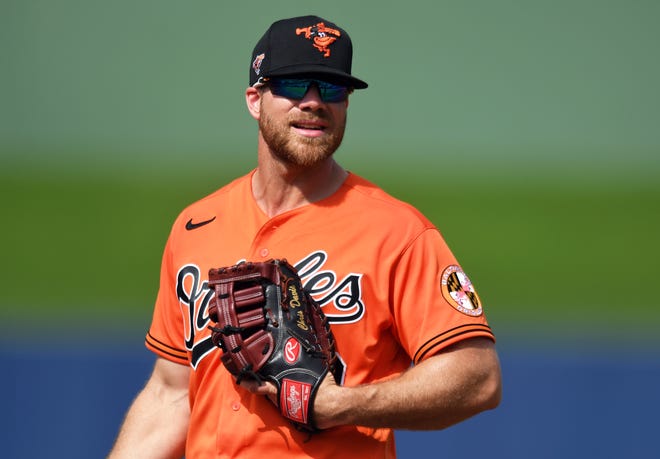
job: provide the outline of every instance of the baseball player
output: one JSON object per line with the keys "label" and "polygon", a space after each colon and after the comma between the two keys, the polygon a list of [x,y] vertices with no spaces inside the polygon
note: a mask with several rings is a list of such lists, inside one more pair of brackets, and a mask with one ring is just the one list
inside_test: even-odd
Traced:
{"label": "baseball player", "polygon": [[[163,253],[159,291],[145,345],[158,356],[152,375],[129,410],[110,457],[173,458],[185,455],[188,459],[288,457],[340,458],[395,457],[394,429],[440,430],[499,404],[501,389],[500,370],[492,333],[477,292],[435,226],[416,209],[392,197],[368,181],[340,167],[333,156],[344,135],[349,94],[368,85],[351,74],[352,44],[346,30],[318,16],[305,16],[274,22],[256,45],[251,59],[249,85],[245,94],[248,111],[258,123],[258,168],[186,208],[175,221]],[[222,351],[212,344],[208,306],[212,294],[208,285],[208,270],[245,261],[258,262],[284,257],[296,268],[305,289],[319,303],[329,321],[344,369],[337,379],[328,373],[317,392],[311,409],[319,433],[310,434],[295,429],[269,400],[277,392],[271,383],[236,380],[221,363]]]}

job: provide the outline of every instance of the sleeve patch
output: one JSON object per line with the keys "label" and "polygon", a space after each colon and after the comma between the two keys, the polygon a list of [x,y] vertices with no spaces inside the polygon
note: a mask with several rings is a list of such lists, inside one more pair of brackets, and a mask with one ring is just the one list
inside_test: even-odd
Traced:
{"label": "sleeve patch", "polygon": [[441,279],[441,288],[442,294],[446,301],[455,309],[464,314],[475,317],[479,316],[483,314],[483,310],[481,301],[474,287],[468,277],[458,265],[449,265],[443,272]]}

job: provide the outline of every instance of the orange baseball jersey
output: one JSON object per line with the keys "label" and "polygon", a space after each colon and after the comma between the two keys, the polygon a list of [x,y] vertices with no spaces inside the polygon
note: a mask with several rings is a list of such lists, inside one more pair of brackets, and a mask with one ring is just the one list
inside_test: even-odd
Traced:
{"label": "orange baseball jersey", "polygon": [[438,231],[421,213],[352,173],[339,190],[327,198],[269,219],[258,207],[251,192],[252,173],[238,179],[185,209],[174,223],[163,255],[160,286],[151,327],[146,338],[146,347],[167,360],[191,366],[190,393],[191,416],[185,456],[197,459],[238,457],[263,459],[264,454],[280,457],[353,458],[396,457],[393,431],[350,426],[331,429],[310,437],[294,429],[268,400],[238,387],[219,359],[222,351],[211,344],[207,306],[212,293],[207,287],[208,269],[237,264],[240,260],[263,261],[272,258],[285,258],[297,268],[306,290],[319,302],[330,321],[339,352],[346,366],[343,385],[352,386],[391,378],[455,342],[476,336],[494,338],[485,318],[479,297]]}

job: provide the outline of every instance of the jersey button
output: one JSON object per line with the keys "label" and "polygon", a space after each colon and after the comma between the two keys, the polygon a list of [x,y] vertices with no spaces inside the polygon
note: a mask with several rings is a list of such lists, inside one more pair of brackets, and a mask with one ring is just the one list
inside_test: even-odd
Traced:
{"label": "jersey button", "polygon": [[240,409],[240,402],[236,401],[233,401],[231,405],[232,410],[237,411]]}
{"label": "jersey button", "polygon": [[261,258],[262,257],[267,257],[269,253],[269,250],[266,248],[262,248],[260,251]]}

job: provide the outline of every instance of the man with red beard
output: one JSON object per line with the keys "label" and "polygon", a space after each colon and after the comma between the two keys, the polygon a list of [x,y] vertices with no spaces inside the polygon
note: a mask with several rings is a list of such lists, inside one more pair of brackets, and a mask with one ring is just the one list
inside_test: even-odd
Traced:
{"label": "man with red beard", "polygon": [[[493,334],[485,318],[480,297],[434,225],[413,207],[397,200],[373,184],[343,169],[333,157],[344,136],[349,94],[368,85],[351,74],[352,43],[345,30],[317,16],[304,16],[274,22],[256,45],[250,63],[250,83],[245,94],[248,111],[258,123],[258,168],[186,208],[174,223],[163,256],[159,291],[145,345],[158,356],[151,378],[131,406],[110,457],[169,458],[251,458],[276,457],[353,458],[395,457],[394,429],[432,430],[446,428],[499,404],[502,382]],[[262,261],[283,257],[296,267],[305,288],[322,307],[330,323],[345,370],[338,381],[329,373],[316,392],[310,415],[321,432],[311,435],[294,429],[272,402],[277,396],[277,386],[236,379],[221,364],[221,351],[210,342],[208,270],[245,261]]]}

